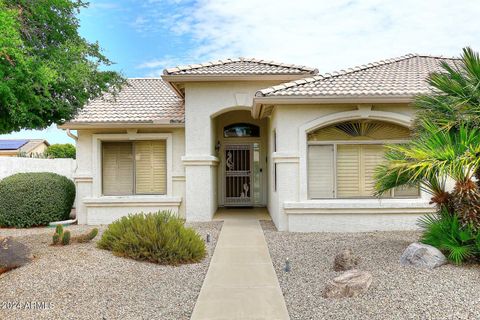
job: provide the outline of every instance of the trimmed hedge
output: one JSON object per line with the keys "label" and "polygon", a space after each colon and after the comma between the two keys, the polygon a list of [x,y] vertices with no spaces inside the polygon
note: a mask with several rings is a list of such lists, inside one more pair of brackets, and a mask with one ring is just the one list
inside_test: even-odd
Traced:
{"label": "trimmed hedge", "polygon": [[119,219],[110,224],[97,244],[99,248],[112,251],[116,255],[131,258],[137,260],[147,261],[162,264],[178,265],[184,263],[189,263],[201,261],[205,257],[206,253],[205,243],[195,230],[191,228],[186,228],[183,220],[172,215],[166,211],[158,211],[160,212],[146,214],[142,213],[131,215]]}
{"label": "trimmed hedge", "polygon": [[44,172],[38,173],[20,173],[7,177],[0,181],[0,227],[15,227],[20,228],[46,225],[54,221],[64,220],[68,219],[74,202],[76,193],[74,183],[66,177],[54,173]]}

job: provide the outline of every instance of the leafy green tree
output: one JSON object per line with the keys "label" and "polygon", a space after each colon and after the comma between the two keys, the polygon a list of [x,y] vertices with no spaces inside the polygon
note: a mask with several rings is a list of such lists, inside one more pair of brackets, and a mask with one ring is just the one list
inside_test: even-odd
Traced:
{"label": "leafy green tree", "polygon": [[106,90],[117,92],[124,80],[117,72],[102,70],[113,63],[102,54],[98,43],[90,43],[78,34],[79,21],[77,15],[80,9],[86,7],[87,3],[82,0],[0,0],[0,134],[19,130],[23,128],[32,129],[44,128],[54,123],[61,123],[70,119],[81,109],[88,100],[99,96]]}
{"label": "leafy green tree", "polygon": [[45,156],[49,158],[70,158],[75,159],[76,157],[76,150],[74,145],[68,143],[66,144],[54,144],[49,146],[45,152]]}

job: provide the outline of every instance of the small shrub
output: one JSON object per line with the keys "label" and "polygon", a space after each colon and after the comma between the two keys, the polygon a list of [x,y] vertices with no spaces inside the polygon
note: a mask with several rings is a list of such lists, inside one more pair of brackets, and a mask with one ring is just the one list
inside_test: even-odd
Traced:
{"label": "small shrub", "polygon": [[428,215],[421,218],[419,224],[424,230],[421,238],[421,242],[431,245],[444,252],[449,260],[456,264],[460,264],[466,261],[480,257],[480,232],[476,231],[472,226],[468,226],[462,227],[462,223],[456,215],[451,215],[445,210],[436,215]]}
{"label": "small shrub", "polygon": [[91,241],[92,240],[96,237],[98,233],[98,229],[96,228],[95,228],[90,231],[90,232],[77,236],[73,238],[73,241],[80,243],[86,243]]}
{"label": "small shrub", "polygon": [[136,214],[123,217],[109,225],[107,229],[102,236],[98,243],[98,248],[109,250],[117,255],[127,257],[137,260],[148,261],[161,264],[170,264],[174,265],[201,261],[205,257],[206,253],[205,243],[195,230],[184,227],[184,221],[172,215],[168,212],[160,211],[161,212],[144,214],[145,213]]}
{"label": "small shrub", "polygon": [[46,225],[51,222],[68,219],[70,214],[75,197],[75,186],[73,182],[66,177],[52,173],[43,172],[39,173],[20,173],[7,177],[0,181],[0,227],[16,227],[20,228]]}

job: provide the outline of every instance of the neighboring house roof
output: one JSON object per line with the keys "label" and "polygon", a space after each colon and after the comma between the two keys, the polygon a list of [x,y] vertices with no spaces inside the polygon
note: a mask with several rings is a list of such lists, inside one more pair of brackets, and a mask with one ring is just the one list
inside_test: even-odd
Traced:
{"label": "neighboring house roof", "polygon": [[195,64],[184,66],[180,66],[173,68],[168,68],[163,71],[164,75],[246,75],[307,75],[309,74],[314,75],[318,73],[317,69],[299,65],[280,63],[272,61],[262,60],[251,58],[238,58],[232,59],[221,60],[199,64]]}
{"label": "neighboring house roof", "polygon": [[46,140],[42,139],[8,139],[0,140],[0,155],[9,154],[7,155],[16,154],[22,152],[28,153],[30,152],[42,144],[48,146],[50,145]]}
{"label": "neighboring house roof", "polygon": [[14,140],[0,140],[0,150],[17,150],[28,142],[30,140],[22,139],[16,139]]}
{"label": "neighboring house roof", "polygon": [[399,97],[403,96],[408,97],[429,92],[429,86],[426,80],[430,73],[442,70],[440,64],[443,60],[453,64],[459,59],[410,54],[404,56],[368,64],[330,74],[326,74],[282,84],[260,90],[256,93],[256,97],[330,97],[334,98],[339,97],[391,96]]}
{"label": "neighboring house roof", "polygon": [[159,124],[184,123],[184,104],[182,99],[178,97],[170,87],[161,78],[132,78],[127,80],[127,84],[121,90],[115,98],[111,94],[107,94],[90,102],[78,113],[76,117],[66,124],[61,126],[67,128],[83,124],[102,124],[115,123],[119,124],[130,123],[152,123]]}

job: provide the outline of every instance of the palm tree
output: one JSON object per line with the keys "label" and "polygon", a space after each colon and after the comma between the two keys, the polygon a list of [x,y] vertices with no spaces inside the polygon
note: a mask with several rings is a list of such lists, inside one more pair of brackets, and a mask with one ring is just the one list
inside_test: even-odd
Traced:
{"label": "palm tree", "polygon": [[[455,128],[445,129],[429,121],[422,121],[422,133],[409,143],[401,145],[389,145],[385,156],[387,161],[378,167],[375,174],[377,195],[381,195],[387,191],[399,186],[418,185],[432,196],[431,201],[449,212],[458,216],[463,225],[472,224],[480,228],[480,190],[477,184],[472,179],[474,174],[480,167],[480,131],[476,128],[459,123]],[[454,191],[450,193],[445,190],[445,184],[449,176],[455,181]]]}
{"label": "palm tree", "polygon": [[[443,71],[431,74],[427,80],[432,89],[431,93],[417,97],[415,104],[418,110],[417,114],[416,131],[419,133],[423,131],[422,125],[423,119],[428,119],[438,126],[447,130],[456,129],[461,125],[465,126],[480,127],[480,57],[478,52],[473,51],[469,46],[463,49],[461,57],[458,61],[443,61],[441,64]],[[480,187],[480,169],[475,174],[477,182]]]}
{"label": "palm tree", "polygon": [[441,62],[442,72],[432,73],[427,80],[432,89],[429,94],[418,96],[415,102],[418,111],[416,129],[422,131],[422,123],[423,119],[428,119],[441,128],[449,129],[453,128],[457,128],[462,125],[473,126],[480,126],[480,55],[467,46],[463,51],[459,60],[451,60]]}

